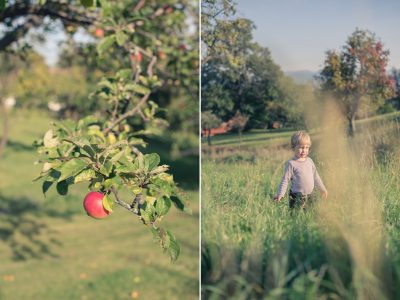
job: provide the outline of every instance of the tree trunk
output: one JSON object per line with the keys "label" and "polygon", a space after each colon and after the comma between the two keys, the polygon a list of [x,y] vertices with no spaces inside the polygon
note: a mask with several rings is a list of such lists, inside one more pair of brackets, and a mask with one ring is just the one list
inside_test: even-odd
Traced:
{"label": "tree trunk", "polygon": [[8,120],[7,111],[4,104],[0,102],[1,106],[1,112],[3,120],[3,130],[0,142],[0,158],[2,157],[4,150],[7,144],[8,138]]}
{"label": "tree trunk", "polygon": [[241,145],[242,142],[242,131],[240,130],[238,131],[239,135],[239,141]]}
{"label": "tree trunk", "polygon": [[352,117],[348,118],[349,123],[348,126],[348,136],[353,137],[355,133],[355,116],[350,116]]}
{"label": "tree trunk", "polygon": [[211,130],[209,129],[207,134],[207,138],[208,146],[211,146]]}

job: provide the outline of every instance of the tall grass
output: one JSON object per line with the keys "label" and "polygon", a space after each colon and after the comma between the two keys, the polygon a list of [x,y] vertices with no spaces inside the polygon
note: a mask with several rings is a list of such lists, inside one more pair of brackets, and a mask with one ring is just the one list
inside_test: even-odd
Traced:
{"label": "tall grass", "polygon": [[211,299],[380,299],[398,299],[400,295],[395,287],[399,284],[400,264],[399,245],[400,181],[397,177],[400,173],[399,128],[397,121],[383,119],[361,125],[359,134],[353,139],[344,138],[342,127],[327,127],[315,140],[311,154],[329,190],[328,200],[320,199],[306,211],[289,211],[287,201],[277,204],[272,199],[282,174],[284,162],[293,155],[290,149],[271,145],[267,148],[259,147],[248,150],[227,150],[217,153],[207,152],[203,155],[202,172],[202,288],[204,298]]}

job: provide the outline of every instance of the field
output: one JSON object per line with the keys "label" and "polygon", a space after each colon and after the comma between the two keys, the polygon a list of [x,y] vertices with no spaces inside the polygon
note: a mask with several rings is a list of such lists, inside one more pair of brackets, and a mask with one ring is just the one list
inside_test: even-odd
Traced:
{"label": "field", "polygon": [[287,198],[278,204],[272,200],[282,175],[285,161],[293,155],[288,145],[292,132],[255,132],[244,136],[241,145],[235,135],[214,138],[213,146],[209,147],[203,142],[202,167],[202,293],[203,299],[400,299],[400,294],[397,287],[400,283],[400,198],[400,188],[399,113],[356,123],[358,131],[354,138],[347,139],[341,126],[326,126],[312,134],[313,143],[310,157],[314,160],[329,192],[328,200],[318,199],[317,204],[304,211],[289,211]]}
{"label": "field", "polygon": [[181,245],[181,256],[175,263],[171,264],[169,258],[153,240],[150,232],[137,218],[123,209],[116,208],[112,215],[104,220],[96,220],[86,216],[82,207],[82,199],[87,190],[84,185],[71,187],[69,195],[63,198],[51,190],[45,199],[41,192],[41,183],[31,183],[40,171],[40,166],[33,164],[37,157],[31,143],[49,129],[51,119],[48,115],[37,111],[20,111],[10,117],[10,136],[9,145],[0,161],[0,299],[8,300],[31,299],[168,299],[198,299],[199,259],[199,245],[198,170],[197,158],[187,158],[175,161],[168,160],[167,153],[161,149],[162,162],[171,164],[175,177],[187,194],[193,214],[189,215],[174,209],[163,221],[163,227],[172,231]]}

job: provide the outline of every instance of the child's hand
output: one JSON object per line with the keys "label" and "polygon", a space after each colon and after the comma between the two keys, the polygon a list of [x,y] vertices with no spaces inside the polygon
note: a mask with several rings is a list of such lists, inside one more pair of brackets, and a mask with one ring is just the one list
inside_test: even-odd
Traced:
{"label": "child's hand", "polygon": [[328,193],[325,189],[325,191],[321,191],[321,195],[326,199],[328,197]]}
{"label": "child's hand", "polygon": [[276,202],[280,202],[282,198],[283,197],[281,197],[277,195],[275,196],[274,197],[274,201]]}

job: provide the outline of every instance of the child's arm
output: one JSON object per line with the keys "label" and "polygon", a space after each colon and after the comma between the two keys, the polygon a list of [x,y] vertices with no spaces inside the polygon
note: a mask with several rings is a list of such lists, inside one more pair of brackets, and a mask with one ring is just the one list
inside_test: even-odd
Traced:
{"label": "child's arm", "polygon": [[278,202],[283,198],[285,194],[290,181],[293,175],[293,169],[292,165],[288,162],[286,165],[283,177],[282,178],[276,194],[273,199],[277,202]]}
{"label": "child's arm", "polygon": [[322,180],[319,175],[317,170],[316,169],[315,164],[314,166],[314,180],[315,184],[319,189],[324,198],[327,198],[328,194],[328,192],[322,181]]}

